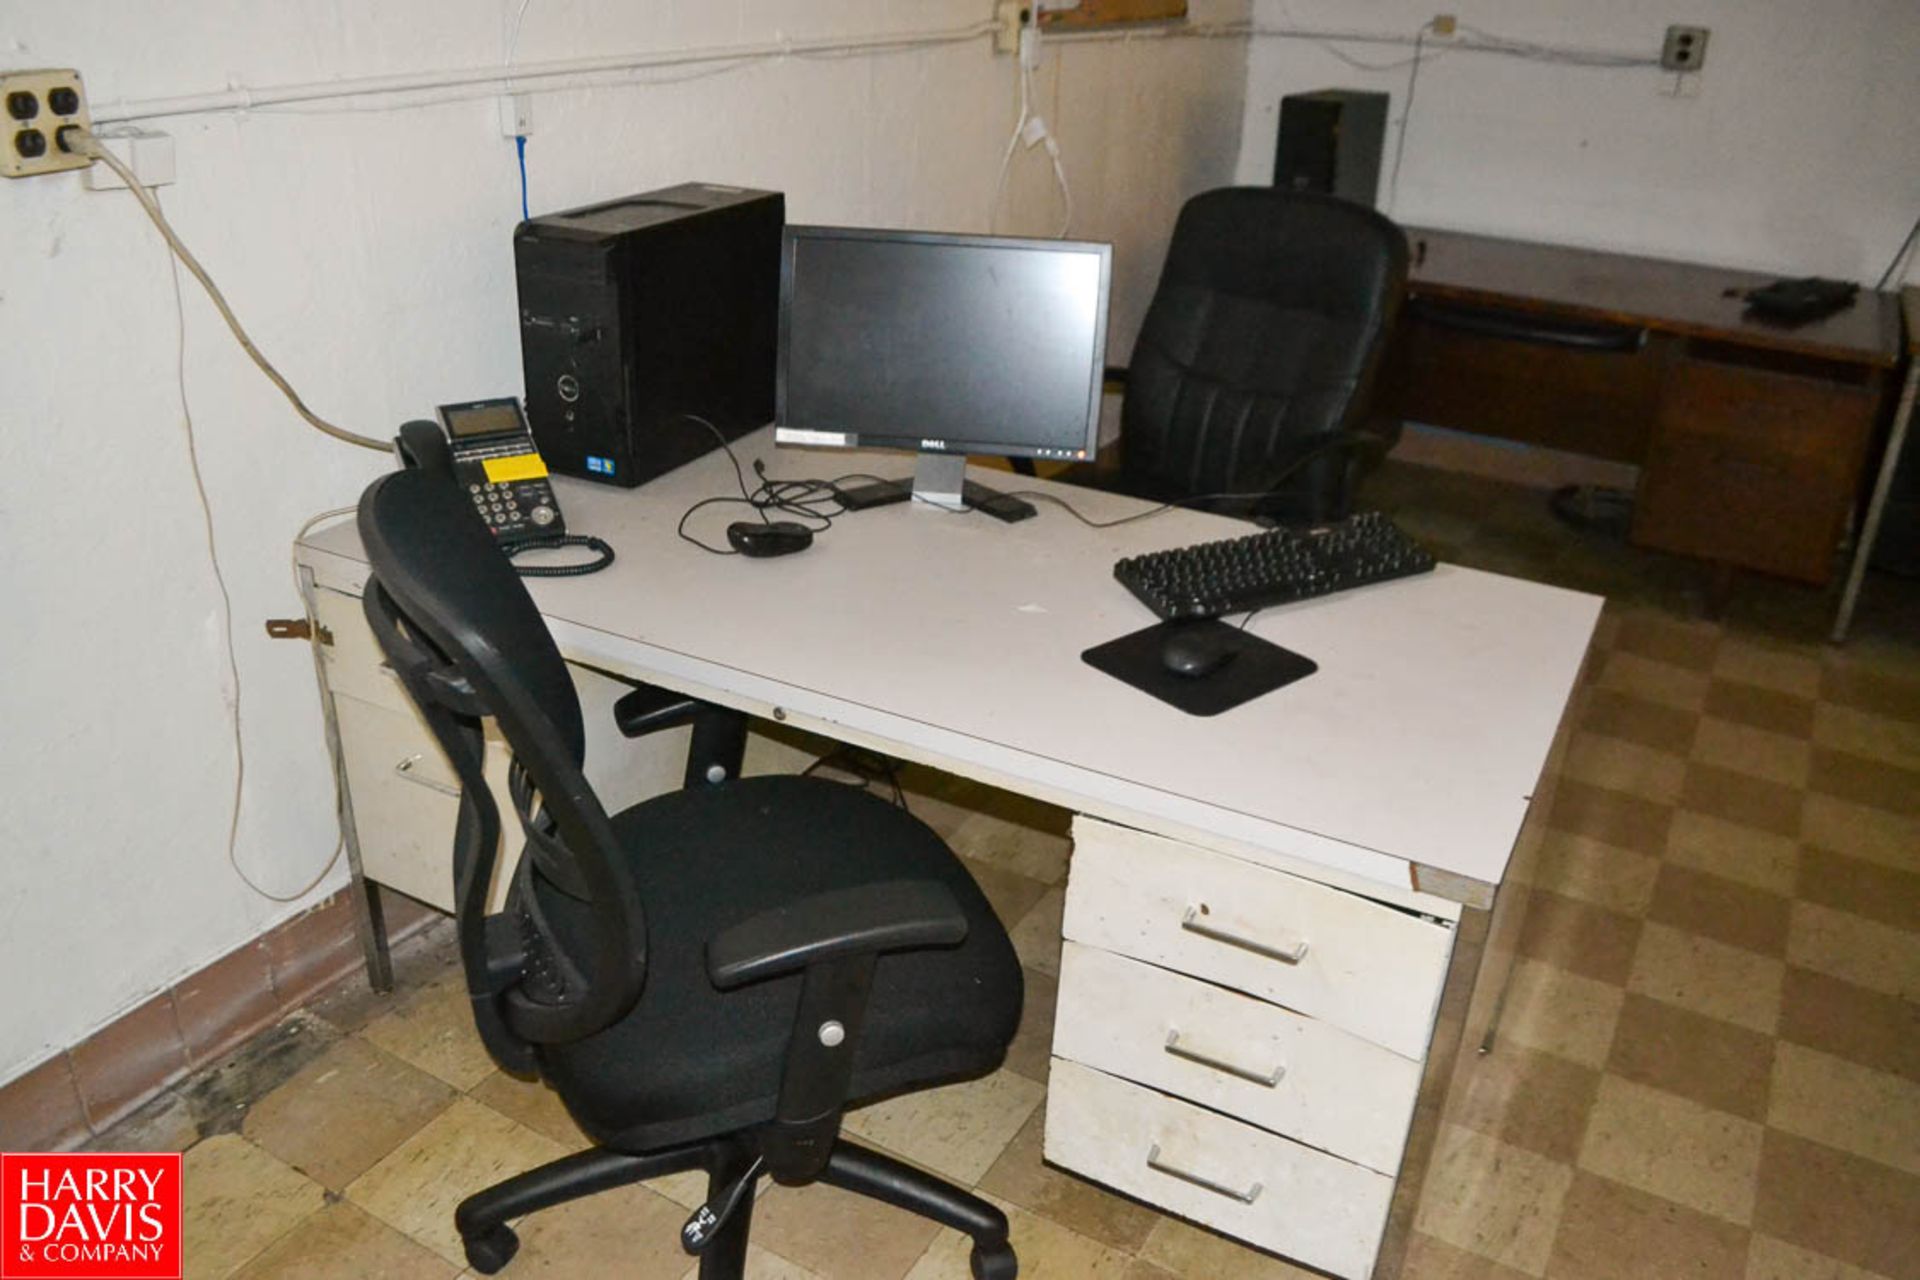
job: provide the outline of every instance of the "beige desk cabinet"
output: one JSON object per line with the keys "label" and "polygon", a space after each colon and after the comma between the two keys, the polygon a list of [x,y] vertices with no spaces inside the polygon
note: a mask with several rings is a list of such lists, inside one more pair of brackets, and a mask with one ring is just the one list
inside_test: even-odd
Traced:
{"label": "beige desk cabinet", "polygon": [[1455,925],[1225,854],[1081,817],[1075,823],[1045,1142],[1049,1160],[1219,1230],[1347,1278],[1368,1276],[1381,1243],[1452,950]]}
{"label": "beige desk cabinet", "polygon": [[[375,920],[363,922],[371,978],[380,990],[390,985],[383,929],[377,929],[379,889],[390,888],[448,913],[453,910],[452,848],[459,792],[453,769],[382,656],[365,620],[360,595],[365,576],[328,564],[304,572],[312,618],[320,628],[318,672],[323,709],[342,773],[346,839],[358,899]],[[625,739],[614,726],[610,706],[633,685],[576,662],[567,664],[585,713],[588,778],[611,806],[623,807],[680,785],[689,730],[679,729],[637,740]],[[486,770],[503,825],[503,845],[491,892],[494,905],[502,903],[524,843],[507,789],[508,752],[495,727],[487,725]]]}

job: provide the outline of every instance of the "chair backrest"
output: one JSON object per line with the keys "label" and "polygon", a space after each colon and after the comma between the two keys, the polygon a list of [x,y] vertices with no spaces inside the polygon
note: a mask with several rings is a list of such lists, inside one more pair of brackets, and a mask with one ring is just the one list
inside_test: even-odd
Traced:
{"label": "chair backrest", "polygon": [[1409,250],[1400,228],[1376,211],[1328,196],[1270,188],[1227,188],[1191,197],[1178,216],[1162,274],[1133,353],[1122,412],[1123,474],[1131,489],[1168,498],[1212,493],[1274,491],[1261,509],[1285,519],[1318,519],[1343,513],[1352,474],[1350,455],[1329,452],[1282,478],[1289,465],[1322,436],[1359,427],[1370,386],[1405,291]]}
{"label": "chair backrest", "polygon": [[[589,1036],[624,1014],[638,997],[645,971],[645,917],[607,814],[583,776],[584,732],[578,699],[565,664],[525,587],[450,475],[428,468],[383,475],[366,490],[358,507],[358,527],[373,571],[363,601],[375,638],[461,778],[461,805],[454,850],[456,913],[462,959],[482,1038],[501,1065],[522,1071],[531,1064],[531,1046]],[[514,756],[509,782],[528,843],[505,914],[487,917],[487,899],[499,848],[499,812],[482,774],[484,717],[495,719]],[[549,927],[529,880],[539,877],[578,903],[591,927],[568,930],[569,946]]]}

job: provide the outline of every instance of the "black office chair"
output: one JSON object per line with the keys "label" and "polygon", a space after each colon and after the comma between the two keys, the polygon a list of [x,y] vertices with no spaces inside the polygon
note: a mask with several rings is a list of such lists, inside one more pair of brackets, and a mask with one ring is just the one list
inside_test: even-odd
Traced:
{"label": "black office chair", "polygon": [[1371,209],[1328,196],[1270,188],[1226,188],[1191,197],[1178,216],[1165,264],[1130,360],[1121,420],[1121,467],[1109,487],[1161,502],[1221,493],[1263,493],[1252,503],[1210,504],[1284,523],[1316,523],[1348,515],[1360,477],[1398,441],[1398,424],[1369,423],[1369,394],[1405,292],[1409,254],[1405,236],[1393,222]]}
{"label": "black office chair", "polygon": [[[857,789],[819,779],[737,776],[743,722],[733,713],[651,690],[623,716],[632,731],[698,720],[687,787],[609,816],[584,778],[582,714],[565,666],[531,599],[449,476],[403,448],[416,467],[377,479],[361,499],[358,524],[373,570],[364,605],[378,643],[460,776],[461,796],[453,860],[460,953],[481,1041],[504,1070],[545,1079],[595,1146],[471,1195],[455,1214],[470,1265],[483,1274],[500,1270],[518,1247],[508,1219],[600,1191],[693,1168],[706,1171],[710,1198],[682,1232],[705,1280],[742,1278],[755,1186],[762,1175],[790,1185],[820,1180],[931,1218],[971,1236],[974,1277],[1010,1280],[1018,1273],[1005,1215],[979,1197],[838,1136],[844,1108],[993,1070],[1020,1021],[1023,976],[1011,944],[980,890],[939,836],[904,811]],[[495,717],[514,754],[509,786],[528,840],[504,911],[486,914],[501,825],[482,773],[481,718]]]}

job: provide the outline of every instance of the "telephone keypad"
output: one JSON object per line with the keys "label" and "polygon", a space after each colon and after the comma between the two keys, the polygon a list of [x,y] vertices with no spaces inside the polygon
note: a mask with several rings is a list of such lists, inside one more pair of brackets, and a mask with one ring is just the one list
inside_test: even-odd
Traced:
{"label": "telephone keypad", "polygon": [[[470,484],[468,488],[475,507],[484,523],[499,532],[520,532],[532,526],[543,528],[553,523],[556,517],[549,491],[537,482],[487,482]],[[523,505],[520,500],[524,492],[527,502]]]}

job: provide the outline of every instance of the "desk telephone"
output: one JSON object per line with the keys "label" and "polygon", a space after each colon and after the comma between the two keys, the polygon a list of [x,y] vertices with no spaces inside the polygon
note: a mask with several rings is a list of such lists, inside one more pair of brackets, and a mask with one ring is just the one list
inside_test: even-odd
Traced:
{"label": "desk telephone", "polygon": [[438,406],[437,424],[419,420],[403,424],[395,443],[402,464],[450,475],[469,496],[478,515],[510,561],[523,552],[549,552],[566,548],[586,548],[597,558],[579,563],[514,564],[517,572],[526,577],[572,577],[597,572],[614,562],[614,550],[600,538],[568,534],[545,465],[536,447],[519,401],[511,397]]}
{"label": "desk telephone", "polygon": [[519,400],[509,397],[438,406],[436,416],[449,437],[455,478],[470,497],[477,511],[502,547],[564,535],[565,523]]}

